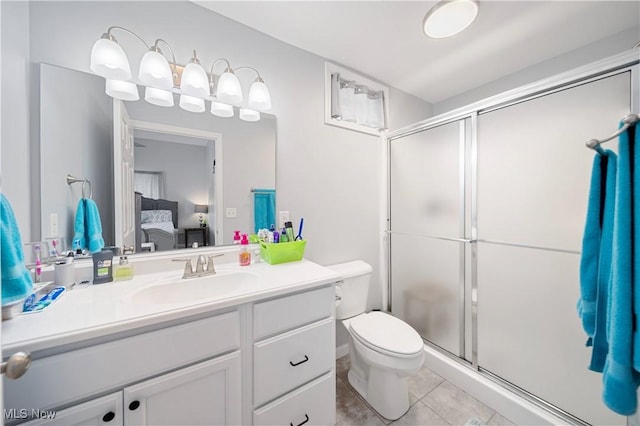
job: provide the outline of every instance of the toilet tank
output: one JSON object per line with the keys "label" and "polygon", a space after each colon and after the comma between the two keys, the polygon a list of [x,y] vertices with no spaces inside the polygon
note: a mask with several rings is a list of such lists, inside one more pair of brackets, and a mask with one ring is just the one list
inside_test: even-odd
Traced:
{"label": "toilet tank", "polygon": [[372,267],[364,261],[358,260],[350,262],[326,266],[340,275],[344,281],[336,286],[336,295],[343,299],[336,304],[336,319],[343,319],[349,318],[365,312],[367,303]]}

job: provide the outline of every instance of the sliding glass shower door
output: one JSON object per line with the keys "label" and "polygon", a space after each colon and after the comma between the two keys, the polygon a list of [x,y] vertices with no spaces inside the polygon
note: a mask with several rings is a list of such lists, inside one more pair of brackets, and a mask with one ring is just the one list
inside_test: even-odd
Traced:
{"label": "sliding glass shower door", "polygon": [[390,243],[392,254],[390,268],[392,283],[391,301],[393,313],[413,326],[425,339],[457,356],[464,356],[464,254],[465,222],[464,218],[465,140],[465,120],[450,123],[401,138],[391,144],[390,167],[390,212],[391,230]]}
{"label": "sliding glass shower door", "polygon": [[[395,136],[389,142],[389,231],[390,305],[392,313],[412,325],[424,339],[463,360],[506,386],[514,386],[538,403],[590,424],[619,424],[625,419],[609,411],[601,401],[602,376],[587,369],[590,352],[576,310],[579,288],[579,262],[593,152],[585,147],[585,141],[613,133],[619,120],[631,112],[632,72],[628,69],[578,82],[492,108],[475,111],[463,118]],[[617,149],[614,141],[606,148]]]}

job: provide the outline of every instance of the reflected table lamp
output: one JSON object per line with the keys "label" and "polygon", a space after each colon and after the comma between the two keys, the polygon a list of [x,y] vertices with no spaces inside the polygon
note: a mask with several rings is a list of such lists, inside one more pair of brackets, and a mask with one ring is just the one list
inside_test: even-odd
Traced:
{"label": "reflected table lamp", "polygon": [[208,212],[208,205],[205,205],[195,204],[194,212],[199,214],[199,217],[200,227],[206,227],[206,223],[205,223],[203,214],[207,214]]}

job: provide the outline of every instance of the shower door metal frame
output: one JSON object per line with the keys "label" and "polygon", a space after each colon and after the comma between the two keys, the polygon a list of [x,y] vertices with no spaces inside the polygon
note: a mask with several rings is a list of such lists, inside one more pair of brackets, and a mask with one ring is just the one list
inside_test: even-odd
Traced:
{"label": "shower door metal frame", "polygon": [[[463,214],[470,214],[470,230],[469,239],[460,239],[456,241],[469,243],[471,260],[470,276],[471,284],[471,337],[472,357],[470,364],[464,357],[464,345],[461,350],[462,356],[456,357],[435,345],[430,345],[441,353],[527,399],[534,404],[562,418],[578,424],[585,424],[582,420],[545,401],[521,388],[482,369],[478,364],[478,349],[477,286],[478,282],[477,269],[477,223],[478,201],[477,173],[478,151],[477,129],[478,115],[544,96],[625,72],[631,72],[631,111],[640,112],[640,63],[637,48],[623,53],[503,93],[419,122],[386,134],[387,170],[387,202],[385,238],[389,243],[389,249],[386,253],[387,275],[387,310],[392,313],[392,276],[391,265],[392,251],[390,235],[392,234],[391,225],[391,141],[457,121],[469,121],[470,137],[470,145],[461,154],[462,158],[468,152],[465,168],[470,174],[470,188],[462,190],[463,194],[466,190],[471,190],[470,212],[466,212],[466,198],[464,202]],[[466,324],[462,321],[463,329]],[[465,334],[464,328],[461,334]]]}

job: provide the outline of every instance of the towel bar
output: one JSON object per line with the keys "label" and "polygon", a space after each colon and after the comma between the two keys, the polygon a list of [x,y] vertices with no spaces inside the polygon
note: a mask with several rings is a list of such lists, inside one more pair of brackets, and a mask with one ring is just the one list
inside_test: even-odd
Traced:
{"label": "towel bar", "polygon": [[66,181],[69,186],[73,184],[74,183],[82,182],[82,198],[87,198],[85,192],[85,184],[88,184],[88,190],[89,194],[88,198],[92,200],[92,189],[91,182],[87,179],[85,179],[77,178],[69,174],[66,177]]}
{"label": "towel bar", "polygon": [[601,150],[600,144],[604,143],[613,139],[617,137],[628,129],[632,125],[633,125],[640,120],[640,114],[630,114],[621,119],[624,124],[617,132],[607,138],[603,139],[592,139],[586,142],[586,146],[599,152],[602,153],[602,148]]}

